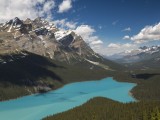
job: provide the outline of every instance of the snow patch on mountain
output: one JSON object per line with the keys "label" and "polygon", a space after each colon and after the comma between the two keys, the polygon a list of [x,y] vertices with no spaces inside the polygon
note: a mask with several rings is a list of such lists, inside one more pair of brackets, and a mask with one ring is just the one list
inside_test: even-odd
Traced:
{"label": "snow patch on mountain", "polygon": [[85,59],[86,61],[92,64],[100,67],[106,70],[114,71],[115,70],[108,68],[110,67],[106,65],[98,62],[92,61],[88,59]]}
{"label": "snow patch on mountain", "polygon": [[58,41],[62,39],[70,34],[71,34],[72,31],[70,30],[68,31],[58,31],[54,33],[55,35],[56,40]]}

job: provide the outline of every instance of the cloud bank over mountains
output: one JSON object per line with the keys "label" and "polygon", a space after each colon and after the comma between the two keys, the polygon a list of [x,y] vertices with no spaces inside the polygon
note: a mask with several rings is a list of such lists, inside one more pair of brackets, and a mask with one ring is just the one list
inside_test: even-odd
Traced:
{"label": "cloud bank over mountains", "polygon": [[58,13],[63,13],[69,11],[72,7],[73,0],[64,0],[58,5],[56,4],[56,0],[1,0],[0,9],[0,22],[5,22],[3,21],[9,20],[15,17],[16,16],[20,18],[21,19],[31,18],[32,19],[36,18],[37,16],[45,18],[49,20],[53,19],[54,11],[56,11]]}
{"label": "cloud bank over mountains", "polygon": [[147,26],[142,29],[138,34],[131,37],[130,39],[135,42],[137,43],[141,43],[153,41],[160,40],[160,23],[157,24],[152,26]]}
{"label": "cloud bank over mountains", "polygon": [[138,34],[131,37],[127,35],[123,37],[125,38],[122,39],[129,39],[133,41],[135,43],[139,44],[148,42],[160,40],[160,23],[154,25],[150,25],[149,27],[149,25],[143,28]]}
{"label": "cloud bank over mountains", "polygon": [[82,37],[86,43],[87,42],[91,47],[91,48],[95,50],[96,51],[102,47],[100,46],[104,43],[103,42],[96,34],[95,36],[96,31],[92,26],[88,25],[78,25],[78,23],[77,22],[69,21],[66,19],[62,19],[60,20],[56,20],[53,22],[56,26],[62,30],[72,30],[77,34],[81,36],[82,36]]}
{"label": "cloud bank over mountains", "polygon": [[53,16],[52,11],[55,7],[55,1],[53,0],[1,0],[0,9],[0,22],[3,22],[11,19],[17,16],[18,17],[22,19],[30,18],[33,19],[37,17],[37,16],[44,17],[48,19],[51,19]]}
{"label": "cloud bank over mountains", "polygon": [[1,0],[0,11],[0,23],[5,22],[8,20],[12,19],[15,17],[19,17],[19,18],[24,20],[27,18],[35,19],[38,16],[49,20],[53,20],[55,25],[62,29],[62,30],[66,30],[70,29],[74,31],[79,35],[81,35],[86,42],[95,50],[103,43],[102,40],[100,40],[98,36],[97,36],[93,34],[97,31],[94,28],[89,25],[81,25],[79,22],[79,26],[77,22],[69,21],[65,18],[60,20],[54,20],[54,13],[53,11],[57,10],[56,12],[60,14],[67,12],[72,8],[72,3],[75,1],[69,0],[64,0],[58,5],[56,4],[56,0]]}
{"label": "cloud bank over mountains", "polygon": [[82,36],[82,37],[92,48],[93,49],[96,51],[100,48],[103,43],[103,41],[99,39],[99,37],[93,34],[97,31],[95,29],[88,25],[81,25],[77,27],[75,31],[74,29],[75,33],[76,33]]}
{"label": "cloud bank over mountains", "polygon": [[[67,19],[69,18],[57,19],[57,21],[54,17],[56,14],[60,15],[64,13],[71,12],[70,10],[73,9],[73,3],[77,0],[61,0],[60,2],[57,0],[1,0],[0,9],[0,23],[5,22],[8,20],[12,19],[15,17],[19,17],[19,18],[24,20],[27,18],[35,19],[38,16],[46,19],[50,21],[54,21],[55,25],[62,30],[66,30],[70,29],[74,31],[79,35],[81,35],[86,42],[91,46],[94,51],[99,53],[102,54],[109,55],[124,51],[126,50],[135,49],[137,48],[144,43],[147,43],[160,40],[160,23],[158,23],[154,25],[149,25],[143,28],[139,33],[135,35],[131,35],[133,28],[127,26],[119,32],[123,33],[128,34],[130,35],[126,35],[122,38],[116,41],[112,42],[112,40],[108,40],[111,42],[107,44],[106,45],[105,40],[101,40],[96,34],[98,30],[95,27],[87,24],[82,24],[76,21],[77,22],[73,21]],[[121,21],[117,20],[112,23],[113,28],[114,27]],[[100,30],[102,30],[103,26],[98,26],[99,31]],[[122,43],[123,40],[126,40],[126,43]]]}

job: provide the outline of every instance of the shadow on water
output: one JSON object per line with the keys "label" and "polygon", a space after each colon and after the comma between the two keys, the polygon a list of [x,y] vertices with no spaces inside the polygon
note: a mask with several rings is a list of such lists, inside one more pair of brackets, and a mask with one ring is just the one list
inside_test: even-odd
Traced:
{"label": "shadow on water", "polygon": [[41,96],[45,97],[49,95],[53,95],[51,96],[56,95],[54,96],[59,95],[63,95],[65,93],[59,93],[47,92],[47,95],[46,92],[43,93],[36,94],[33,96],[37,97]]}
{"label": "shadow on water", "polygon": [[160,75],[160,74],[156,73],[144,73],[142,74],[132,74],[132,77],[135,78],[142,79],[146,80],[158,75],[159,77]]}
{"label": "shadow on water", "polygon": [[56,74],[52,71],[46,68],[49,66],[53,68],[53,69],[58,68],[66,69],[62,66],[59,66],[50,61],[46,58],[35,54],[29,53],[27,52],[28,55],[24,57],[24,56],[16,54],[12,55],[13,56],[9,55],[2,56],[1,54],[0,58],[1,58],[7,61],[8,60],[12,58],[13,61],[7,62],[4,64],[0,64],[0,81],[3,82],[8,82],[19,85],[25,85],[23,84],[30,86],[36,85],[36,83],[39,78],[41,79],[45,79],[49,77],[50,78],[54,80],[56,80],[60,82],[63,82],[61,77]]}

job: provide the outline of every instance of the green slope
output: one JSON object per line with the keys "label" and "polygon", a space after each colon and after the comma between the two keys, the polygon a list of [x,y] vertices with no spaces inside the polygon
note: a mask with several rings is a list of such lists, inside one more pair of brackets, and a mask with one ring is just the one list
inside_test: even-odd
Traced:
{"label": "green slope", "polygon": [[[64,85],[65,84],[73,82],[91,80],[96,80],[101,79],[105,77],[110,76],[111,71],[96,65],[94,65],[84,60],[80,62],[74,62],[70,64],[63,62],[55,61],[38,55],[26,52],[27,56],[23,57],[21,53],[9,55],[1,55],[0,58],[6,61],[4,64],[1,60],[0,67],[0,100],[5,100],[14,98],[30,94],[39,92],[43,92],[47,90],[56,89]],[[113,62],[108,62],[108,64],[111,68],[116,69]],[[9,61],[12,57],[13,61]],[[99,61],[97,60],[95,61],[101,62],[99,58]],[[106,62],[107,64],[107,59]]]}
{"label": "green slope", "polygon": [[154,101],[150,102],[144,101],[136,103],[129,103],[125,104],[114,101],[109,99],[101,98],[96,98],[89,100],[89,101],[81,106],[74,108],[73,109],[66,112],[61,113],[56,115],[45,118],[44,120],[159,120],[160,118],[160,102],[158,101]]}

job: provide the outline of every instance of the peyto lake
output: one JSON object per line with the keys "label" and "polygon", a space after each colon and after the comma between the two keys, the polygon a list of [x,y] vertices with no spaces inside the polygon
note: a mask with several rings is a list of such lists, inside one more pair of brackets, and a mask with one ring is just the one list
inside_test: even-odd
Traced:
{"label": "peyto lake", "polygon": [[0,102],[0,120],[40,120],[46,116],[54,114],[68,110],[72,108],[80,105],[84,103],[90,99],[94,97],[98,97],[99,96],[109,98],[117,101],[124,102],[129,102],[134,101],[136,100],[129,95],[129,91],[135,86],[135,84],[118,82],[114,80],[111,78],[107,78],[97,81],[95,81],[79,82],[66,85],[65,86],[61,88],[47,93],[41,94],[36,94],[28,96],[27,96],[13,100],[2,102]]}

